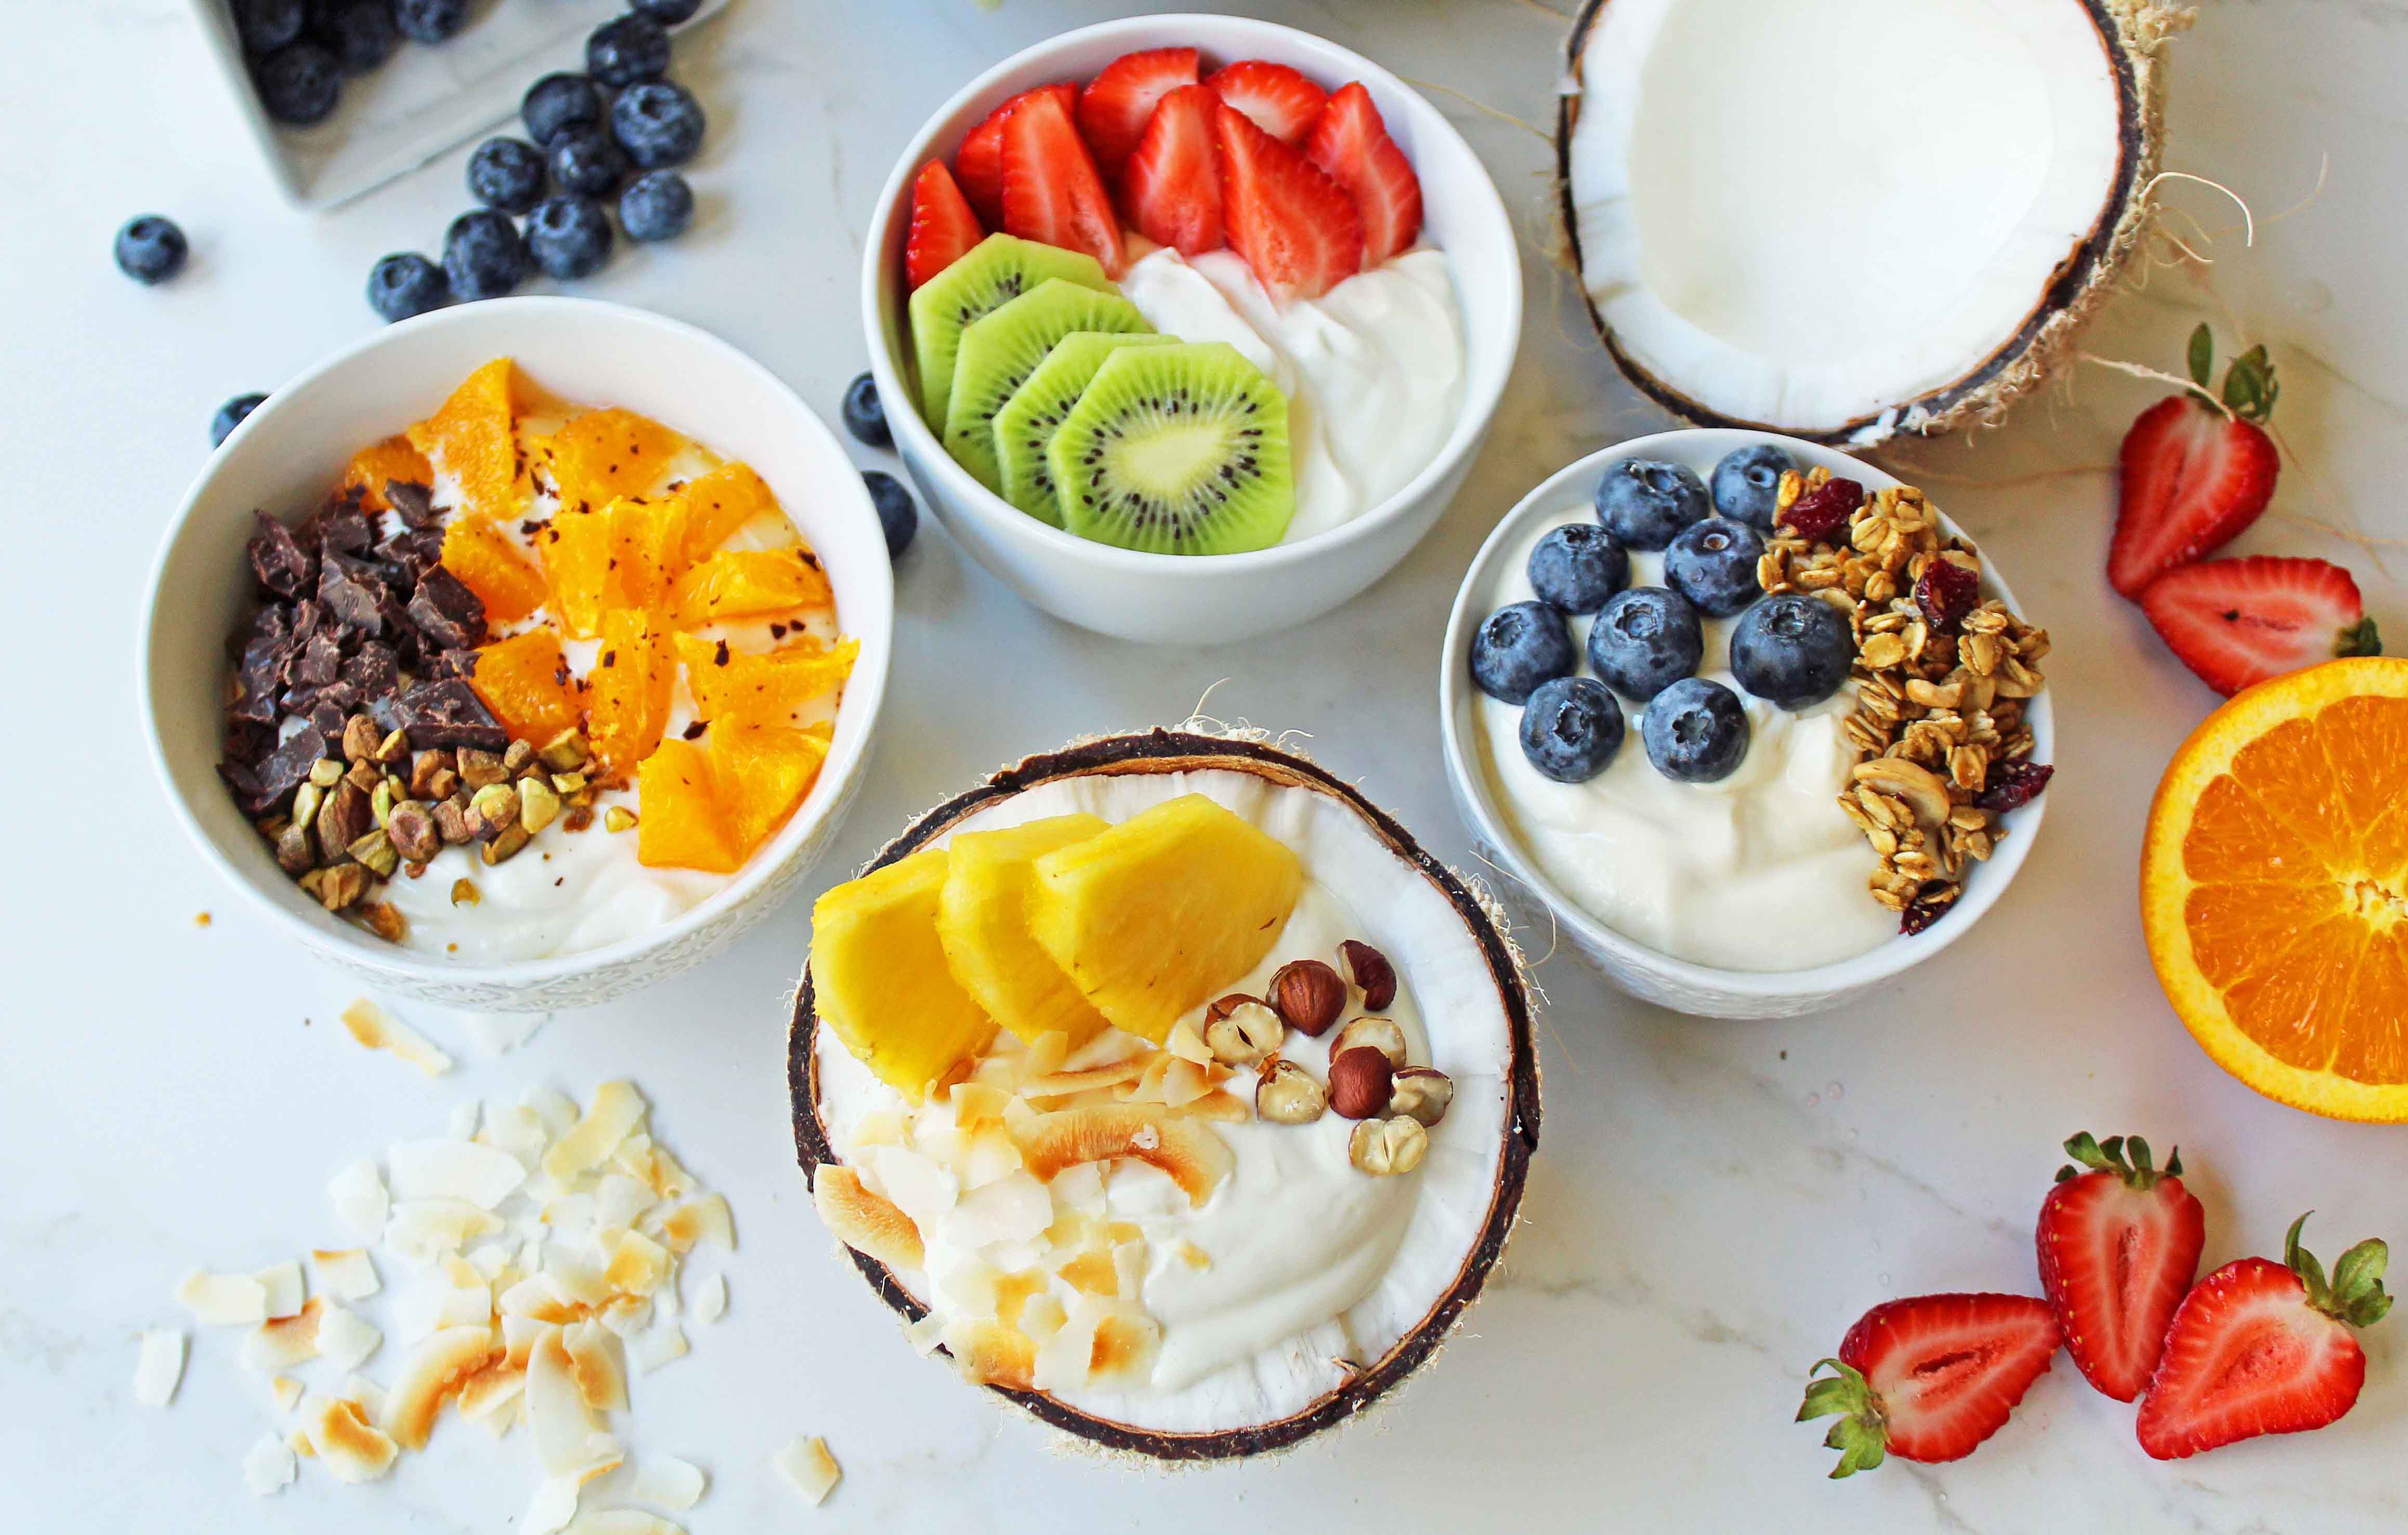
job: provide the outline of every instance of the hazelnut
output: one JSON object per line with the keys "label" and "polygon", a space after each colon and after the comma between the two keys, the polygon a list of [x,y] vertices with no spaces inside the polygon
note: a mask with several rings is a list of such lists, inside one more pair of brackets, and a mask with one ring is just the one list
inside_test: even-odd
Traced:
{"label": "hazelnut", "polygon": [[1393,1092],[1385,1112],[1390,1116],[1407,1116],[1428,1127],[1434,1127],[1442,1120],[1452,1101],[1453,1084],[1448,1075],[1430,1067],[1408,1067],[1395,1073]]}
{"label": "hazelnut", "polygon": [[1349,1140],[1349,1159],[1355,1168],[1374,1177],[1409,1173],[1420,1165],[1427,1149],[1427,1131],[1410,1116],[1364,1120],[1356,1126]]}
{"label": "hazelnut", "polygon": [[1332,1058],[1328,1072],[1330,1108],[1344,1118],[1361,1120],[1383,1114],[1391,1098],[1393,1069],[1387,1056],[1375,1047],[1359,1046],[1339,1052]]}
{"label": "hazelnut", "polygon": [[1232,994],[1211,1004],[1207,1009],[1204,1040],[1217,1062],[1233,1067],[1253,1066],[1278,1050],[1283,1039],[1285,1026],[1275,1011],[1262,1000],[1243,994]]}
{"label": "hazelnut", "polygon": [[1287,1025],[1315,1038],[1326,1032],[1343,1011],[1348,997],[1345,983],[1329,965],[1318,960],[1296,960],[1281,968],[1271,979],[1268,1000]]}
{"label": "hazelnut", "polygon": [[1400,1069],[1405,1067],[1408,1056],[1405,1036],[1398,1024],[1387,1018],[1357,1017],[1341,1029],[1331,1045],[1332,1060],[1354,1048],[1367,1047],[1377,1049],[1385,1058],[1392,1069]]}
{"label": "hazelnut", "polygon": [[1320,1118],[1328,1104],[1325,1088],[1304,1068],[1274,1054],[1264,1061],[1255,1089],[1256,1112],[1265,1120],[1285,1124],[1308,1124]]}
{"label": "hazelnut", "polygon": [[1345,979],[1363,994],[1363,1005],[1370,1011],[1383,1011],[1393,1003],[1398,986],[1393,966],[1379,950],[1360,940],[1347,940],[1340,945],[1340,968]]}

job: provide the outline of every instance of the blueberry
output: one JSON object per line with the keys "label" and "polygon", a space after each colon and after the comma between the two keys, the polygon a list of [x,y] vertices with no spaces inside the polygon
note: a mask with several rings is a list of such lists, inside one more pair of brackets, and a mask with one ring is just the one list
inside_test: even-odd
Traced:
{"label": "blueberry", "polygon": [[1553,529],[1534,547],[1526,568],[1532,588],[1541,599],[1567,613],[1594,613],[1628,582],[1628,553],[1601,527],[1580,522]]}
{"label": "blueberry", "polygon": [[1799,710],[1828,697],[1848,679],[1856,650],[1850,622],[1831,605],[1813,595],[1793,593],[1764,598],[1741,617],[1730,635],[1730,667],[1742,688],[1784,709]]}
{"label": "blueberry", "polygon": [[1523,705],[1541,683],[1572,674],[1577,663],[1569,632],[1561,616],[1543,603],[1527,601],[1509,605],[1491,613],[1476,630],[1470,652],[1470,673],[1476,684],[1488,695],[1509,704]]}
{"label": "blueberry", "polygon": [[1718,681],[1691,677],[1673,682],[1649,703],[1641,721],[1641,739],[1652,763],[1666,777],[1682,782],[1710,782],[1727,777],[1743,759],[1752,735],[1748,718],[1737,695]]}
{"label": "blueberry", "polygon": [[442,267],[417,252],[397,252],[380,259],[373,267],[366,287],[367,301],[380,316],[390,323],[405,320],[442,306],[450,299],[449,283]]}
{"label": "blueberry", "polygon": [[484,205],[513,215],[524,214],[543,197],[546,172],[544,154],[533,145],[518,138],[496,136],[480,143],[466,164],[466,184],[470,195]]}
{"label": "blueberry", "polygon": [[638,168],[652,169],[682,164],[692,159],[701,144],[706,126],[704,111],[691,93],[674,82],[663,80],[639,83],[622,93],[613,104],[611,121],[613,136]]}
{"label": "blueberry", "polygon": [[604,119],[605,106],[602,94],[591,79],[582,75],[564,72],[546,75],[530,87],[522,99],[521,117],[529,136],[538,145],[549,147],[559,132],[571,127],[598,127]]}
{"label": "blueberry", "polygon": [[119,231],[114,240],[114,259],[124,274],[145,284],[155,284],[175,276],[184,265],[188,253],[188,241],[178,224],[162,215],[145,214],[128,221]]}
{"label": "blueberry", "polygon": [[1543,776],[1560,782],[1578,783],[1593,778],[1609,765],[1624,741],[1626,727],[1622,708],[1611,691],[1593,678],[1561,677],[1541,684],[1527,700],[1520,728],[1520,743],[1526,759]]}
{"label": "blueberry", "polygon": [[891,557],[899,557],[915,538],[919,518],[917,508],[908,490],[893,475],[872,469],[864,473],[863,478],[880,520]]}
{"label": "blueberry", "polygon": [[466,301],[502,296],[515,288],[526,276],[529,265],[528,251],[515,225],[506,215],[490,209],[478,209],[455,218],[446,234],[442,265],[452,296]]}
{"label": "blueberry", "polygon": [[290,44],[299,37],[305,22],[304,0],[235,0],[232,7],[236,32],[247,52],[262,56]]}
{"label": "blueberry", "polygon": [[1627,459],[1608,466],[1594,497],[1598,520],[1622,543],[1632,550],[1659,551],[1665,548],[1681,530],[1707,515],[1711,506],[1705,486],[1694,472],[1683,466],[1660,461]]}
{"label": "blueberry", "polygon": [[1774,526],[1775,506],[1782,473],[1798,467],[1789,452],[1772,444],[1757,444],[1732,451],[1716,464],[1711,478],[1712,497],[1717,510],[1724,516],[1769,532]]}
{"label": "blueberry", "polygon": [[666,72],[672,49],[668,35],[659,22],[641,13],[629,13],[602,25],[589,36],[586,46],[587,73],[598,83],[619,90],[640,81],[659,79]]}
{"label": "blueberry", "polygon": [[701,0],[628,0],[628,8],[648,17],[664,26],[677,25],[692,18],[700,9]]}
{"label": "blueberry", "polygon": [[1706,615],[1724,618],[1739,612],[1763,595],[1756,569],[1765,546],[1754,527],[1718,516],[1694,524],[1678,535],[1665,552],[1663,567],[1667,581]]}
{"label": "blueberry", "polygon": [[598,202],[581,197],[556,194],[538,205],[526,222],[526,243],[537,265],[554,280],[571,280],[587,277],[603,265],[610,251],[613,233],[608,215]]}
{"label": "blueberry", "polygon": [[658,241],[673,238],[689,227],[695,209],[695,196],[685,179],[675,171],[660,170],[644,173],[628,185],[618,201],[621,225],[631,241]]}
{"label": "blueberry", "polygon": [[1669,685],[1694,673],[1703,654],[1699,616],[1686,598],[1663,587],[1639,587],[1621,593],[1607,603],[1589,630],[1587,644],[1589,663],[1598,677],[1623,694],[1641,700],[1650,699]]}
{"label": "blueberry", "polygon": [[282,122],[304,127],[321,122],[334,110],[341,91],[340,70],[334,55],[317,43],[294,42],[256,62],[253,75],[263,106],[270,116]]}
{"label": "blueberry", "polygon": [[866,372],[853,379],[848,386],[841,402],[841,418],[848,432],[865,445],[877,448],[892,446],[892,436],[873,376]]}
{"label": "blueberry", "polygon": [[212,450],[222,445],[228,436],[266,399],[266,395],[255,393],[236,395],[224,402],[214,414],[209,428]]}
{"label": "blueberry", "polygon": [[399,30],[413,40],[431,45],[446,41],[464,27],[468,18],[468,0],[392,0],[392,16]]}
{"label": "blueberry", "polygon": [[549,151],[552,179],[564,193],[596,198],[608,196],[616,189],[626,171],[624,156],[614,142],[595,126],[565,127],[550,143]]}

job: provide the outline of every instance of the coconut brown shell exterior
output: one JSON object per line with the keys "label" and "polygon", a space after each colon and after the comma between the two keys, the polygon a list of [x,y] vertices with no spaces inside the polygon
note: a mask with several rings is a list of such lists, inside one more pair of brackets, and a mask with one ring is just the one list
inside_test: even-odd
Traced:
{"label": "coconut brown shell exterior", "polygon": [[[1182,1434],[1138,1429],[1082,1414],[1043,1393],[984,1387],[1053,1427],[1111,1450],[1171,1461],[1232,1459],[1283,1448],[1354,1417],[1426,1363],[1480,1293],[1514,1221],[1541,1125],[1540,1082],[1528,991],[1510,942],[1462,880],[1420,847],[1398,822],[1348,785],[1309,761],[1261,741],[1157,729],[1146,733],[1093,739],[1027,759],[917,818],[864,868],[864,874],[905,857],[978,811],[1047,781],[1092,774],[1221,769],[1252,772],[1273,782],[1333,796],[1359,814],[1394,854],[1436,885],[1459,913],[1479,945],[1506,1010],[1510,1041],[1510,1102],[1501,1163],[1486,1221],[1453,1285],[1387,1354],[1297,1414],[1264,1425],[1208,1433]],[[808,1180],[824,1162],[838,1162],[819,1115],[812,983],[807,964],[795,1000],[789,1040],[789,1084],[797,1157]],[[883,1264],[850,1248],[847,1255],[879,1296],[909,1323],[926,1313]]]}
{"label": "coconut brown shell exterior", "polygon": [[[2151,209],[2148,194],[2161,153],[2164,84],[2163,42],[2190,22],[2191,11],[2156,0],[2061,0],[2082,7],[2100,38],[2114,75],[2118,104],[2118,162],[2111,191],[2086,238],[2071,251],[2013,337],[1959,378],[1937,389],[1828,429],[1734,418],[1708,408],[1653,373],[1624,350],[1587,292],[1571,185],[1570,146],[1583,98],[1576,89],[1560,95],[1556,136],[1558,217],[1577,283],[1594,328],[1626,378],[1657,404],[1691,423],[1773,432],[1839,446],[1870,447],[1899,432],[1936,436],[1970,424],[1997,424],[2013,402],[2040,386],[2069,357],[2079,329],[2113,292],[2146,231]],[[1585,0],[1566,40],[1568,78],[1578,85],[1588,36],[1610,0]]]}

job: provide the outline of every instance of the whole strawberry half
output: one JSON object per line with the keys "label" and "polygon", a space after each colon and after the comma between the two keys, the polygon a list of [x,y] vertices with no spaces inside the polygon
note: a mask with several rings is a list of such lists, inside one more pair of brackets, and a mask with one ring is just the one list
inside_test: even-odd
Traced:
{"label": "whole strawberry half", "polygon": [[2114,1137],[2102,1143],[2085,1131],[2063,1143],[2081,1168],[2066,1166],[2042,1206],[2036,1231],[2041,1282],[2075,1364],[2094,1387],[2117,1400],[2134,1400],[2147,1385],[2159,1359],[2170,1321],[2195,1277],[2205,1238],[2204,1209],[2182,1183],[2178,1150],[2158,1171],[2142,1137]]}
{"label": "whole strawberry half", "polygon": [[2228,368],[2221,402],[2207,391],[2213,358],[2213,338],[2203,323],[2191,337],[2189,363],[2195,389],[2159,402],[2143,413],[2126,435],[2119,455],[2119,512],[2109,558],[2109,579],[2118,594],[2137,600],[2156,577],[2219,549],[2257,520],[2271,500],[2279,467],[2277,450],[2263,426],[2280,390],[2262,345],[2235,359]]}
{"label": "whole strawberry half", "polygon": [[1091,255],[1109,276],[1117,279],[1126,265],[1120,220],[1063,96],[1042,90],[1021,97],[1006,115],[1002,128],[1001,189],[1004,231],[1018,237]]}
{"label": "whole strawberry half", "polygon": [[2365,616],[2360,590],[2347,571],[2321,559],[2249,556],[2177,567],[2152,582],[2142,597],[2143,612],[2177,658],[2218,693],[2229,696],[2258,682],[2338,656],[2379,654],[2382,643],[2375,623]]}
{"label": "whole strawberry half", "polygon": [[1245,260],[1262,284],[1281,300],[1317,297],[1362,267],[1364,228],[1354,201],[1329,175],[1225,102],[1214,116],[1225,238]]}
{"label": "whole strawberry half", "polygon": [[[1966,1456],[2002,1427],[2034,1381],[2047,1370],[2062,1336],[2053,1309],[2041,1298],[1996,1294],[1945,1294],[1886,1302],[1867,1313],[1846,1334],[1837,1358],[1818,1361],[1811,1376],[1797,1420],[1840,1413],[1824,1444],[1842,1452],[1834,1479],[1878,1466],[1887,1454],[1920,1462],[1949,1461]],[[1827,1365],[1836,1373],[1821,1378]]]}
{"label": "whole strawberry half", "polygon": [[1175,248],[1184,256],[1193,256],[1223,246],[1223,197],[1213,122],[1220,106],[1212,92],[1200,85],[1187,85],[1169,92],[1157,104],[1121,171],[1121,203],[1132,224],[1150,240]]}
{"label": "whole strawberry half", "polygon": [[2174,1314],[2163,1355],[2138,1415],[2136,1432],[2145,1453],[2158,1459],[2180,1458],[2258,1435],[2308,1431],[2336,1421],[2354,1406],[2364,1382],[2366,1359],[2352,1329],[2371,1326],[2387,1312],[2391,1302],[2381,1283],[2388,1250],[2381,1240],[2369,1239],[2342,1255],[2329,1283],[2321,1264],[2299,1245],[2303,1214],[2286,1236],[2285,1263],[2252,1256],[2223,1266],[2195,1285]]}

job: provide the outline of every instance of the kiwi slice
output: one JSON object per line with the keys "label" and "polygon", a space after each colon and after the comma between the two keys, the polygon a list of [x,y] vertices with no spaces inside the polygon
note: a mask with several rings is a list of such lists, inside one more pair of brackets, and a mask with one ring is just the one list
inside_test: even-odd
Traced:
{"label": "kiwi slice", "polygon": [[941,438],[961,334],[980,318],[1048,280],[1059,279],[1109,294],[1118,291],[1098,263],[1086,254],[1041,245],[999,233],[987,237],[910,295],[909,309],[924,417]]}
{"label": "kiwi slice", "polygon": [[1002,482],[993,427],[995,416],[1042,361],[1055,341],[1073,331],[1143,333],[1152,329],[1136,307],[1115,294],[1100,293],[1062,280],[1047,280],[971,324],[962,335],[952,382],[943,440],[950,454],[990,490],[1001,492]]}
{"label": "kiwi slice", "polygon": [[1001,494],[1015,506],[1053,526],[1062,526],[1062,518],[1047,450],[1055,433],[1107,357],[1124,346],[1172,344],[1176,338],[1154,334],[1136,335],[1082,331],[1063,336],[994,418],[994,449],[1000,466]]}
{"label": "kiwi slice", "polygon": [[1277,386],[1240,352],[1223,342],[1124,348],[1107,357],[1050,444],[1048,453],[1068,531],[1086,538],[1142,552],[1185,554],[1233,553],[1267,548],[1281,539],[1295,513],[1286,398]]}

